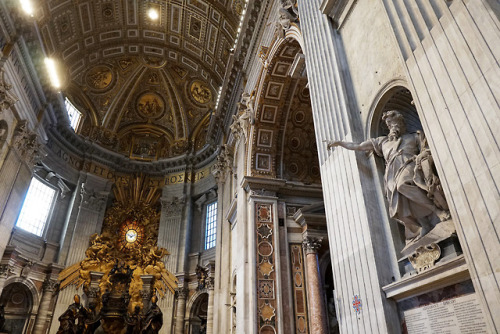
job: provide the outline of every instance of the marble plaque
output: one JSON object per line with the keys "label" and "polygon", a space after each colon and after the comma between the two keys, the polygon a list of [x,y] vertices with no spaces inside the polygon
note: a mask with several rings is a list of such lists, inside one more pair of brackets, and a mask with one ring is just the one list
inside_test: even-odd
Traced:
{"label": "marble plaque", "polygon": [[459,297],[409,310],[404,312],[404,316],[408,334],[438,334],[476,334],[487,333],[486,323],[478,300],[475,294],[470,294],[465,296]]}

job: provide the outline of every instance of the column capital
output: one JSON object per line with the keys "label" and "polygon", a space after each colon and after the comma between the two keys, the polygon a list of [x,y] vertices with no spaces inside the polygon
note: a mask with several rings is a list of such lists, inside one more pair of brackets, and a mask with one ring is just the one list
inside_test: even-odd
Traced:
{"label": "column capital", "polygon": [[17,126],[14,132],[12,143],[14,149],[18,154],[21,160],[25,162],[28,166],[31,169],[47,155],[41,143],[39,142],[37,134],[29,129],[26,121],[21,121]]}
{"label": "column capital", "polygon": [[5,71],[2,69],[0,69],[0,112],[4,111],[5,110],[10,109],[10,107],[18,101],[18,98],[14,96],[11,92],[8,92],[12,89],[12,85],[8,83],[5,79]]}
{"label": "column capital", "polygon": [[0,278],[7,278],[13,274],[13,266],[9,264],[0,264]]}
{"label": "column capital", "polygon": [[217,183],[222,183],[224,182],[228,172],[231,169],[232,161],[228,146],[224,145],[220,147],[220,151],[217,157],[217,163],[213,166],[212,173],[216,179]]}
{"label": "column capital", "polygon": [[42,287],[44,292],[48,292],[53,293],[57,290],[59,286],[59,282],[56,280],[47,278],[43,283]]}
{"label": "column capital", "polygon": [[324,238],[306,237],[305,237],[302,244],[306,254],[313,253],[317,253],[321,246],[323,239]]}
{"label": "column capital", "polygon": [[93,211],[100,212],[105,204],[108,197],[106,193],[100,192],[96,192],[87,188],[83,183],[80,192],[82,198],[81,205],[82,207]]}
{"label": "column capital", "polygon": [[186,198],[187,197],[184,196],[180,197],[174,197],[170,199],[165,198],[161,198],[161,201],[162,209],[165,210],[166,214],[170,216],[174,216],[172,215],[178,216],[182,214],[183,209],[186,202]]}
{"label": "column capital", "polygon": [[184,287],[179,287],[175,290],[175,294],[176,298],[181,299],[186,299],[188,295],[189,291],[189,289]]}

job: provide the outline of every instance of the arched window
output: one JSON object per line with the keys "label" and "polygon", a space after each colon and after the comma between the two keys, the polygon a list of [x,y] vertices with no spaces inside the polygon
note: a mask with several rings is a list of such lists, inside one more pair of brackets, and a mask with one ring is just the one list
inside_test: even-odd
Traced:
{"label": "arched window", "polygon": [[56,190],[33,176],[16,224],[17,227],[41,237],[44,231],[50,215],[56,195]]}

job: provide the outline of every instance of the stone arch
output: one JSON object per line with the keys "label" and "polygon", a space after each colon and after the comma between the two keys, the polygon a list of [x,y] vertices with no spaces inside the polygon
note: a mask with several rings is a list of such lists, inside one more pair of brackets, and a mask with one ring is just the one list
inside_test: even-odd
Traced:
{"label": "stone arch", "polygon": [[28,333],[33,326],[39,304],[38,291],[32,282],[23,278],[17,277],[9,279],[5,282],[5,286],[0,297],[0,305],[5,306],[5,322],[4,329],[12,333]]}
{"label": "stone arch", "polygon": [[319,163],[312,164],[308,162],[317,160],[317,147],[314,134],[314,126],[307,77],[305,71],[305,57],[302,51],[300,31],[293,25],[287,32],[285,39],[276,39],[268,51],[261,79],[256,88],[256,98],[255,121],[249,140],[249,174],[255,176],[277,178],[306,183],[320,183]]}
{"label": "stone arch", "polygon": [[208,292],[207,289],[205,289],[198,291],[190,298],[186,310],[186,314],[188,314],[188,334],[197,334],[201,333],[202,327],[206,328],[208,307]]}

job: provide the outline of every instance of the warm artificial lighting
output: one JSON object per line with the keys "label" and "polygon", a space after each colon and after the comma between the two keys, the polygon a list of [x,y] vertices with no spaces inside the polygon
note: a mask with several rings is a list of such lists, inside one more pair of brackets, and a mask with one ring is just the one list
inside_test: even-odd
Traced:
{"label": "warm artificial lighting", "polygon": [[148,17],[152,20],[157,20],[159,18],[159,14],[157,10],[153,8],[150,8],[148,11]]}
{"label": "warm artificial lighting", "polygon": [[27,14],[33,17],[34,11],[32,4],[30,0],[20,0],[20,4],[23,11]]}
{"label": "warm artificial lighting", "polygon": [[61,84],[59,78],[57,74],[56,65],[53,59],[49,58],[45,58],[44,62],[45,62],[50,79],[52,86],[57,89],[61,88]]}

